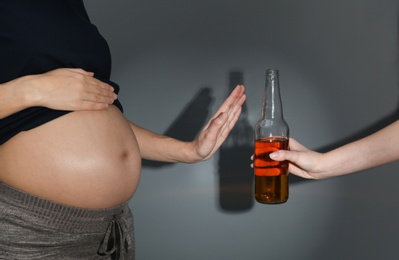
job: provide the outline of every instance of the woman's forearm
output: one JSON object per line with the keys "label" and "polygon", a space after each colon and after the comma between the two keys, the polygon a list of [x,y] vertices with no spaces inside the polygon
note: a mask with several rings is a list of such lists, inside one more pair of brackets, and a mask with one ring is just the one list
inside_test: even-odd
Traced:
{"label": "woman's forearm", "polygon": [[355,141],[331,151],[323,155],[325,157],[323,160],[326,170],[326,175],[331,176],[336,176],[359,171],[374,167],[394,161],[399,160],[399,121],[397,121],[373,134],[359,140]]}
{"label": "woman's forearm", "polygon": [[140,127],[130,122],[130,126],[135,134],[138,144],[140,148],[141,155],[143,159],[166,162],[183,162],[190,163],[192,159],[189,158],[193,157],[188,153],[192,149],[187,149],[190,144],[187,142],[180,141],[173,138],[168,137],[161,135],[155,133]]}

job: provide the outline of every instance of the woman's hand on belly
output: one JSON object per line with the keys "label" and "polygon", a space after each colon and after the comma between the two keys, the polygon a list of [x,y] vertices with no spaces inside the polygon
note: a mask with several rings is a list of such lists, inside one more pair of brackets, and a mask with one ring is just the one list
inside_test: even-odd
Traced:
{"label": "woman's hand on belly", "polygon": [[117,97],[112,86],[93,78],[94,74],[80,69],[70,69],[65,68],[58,69],[42,74],[26,76],[16,79],[0,85],[0,95],[1,99],[0,106],[0,119],[27,108],[35,106],[41,106],[59,110],[75,111],[82,110],[99,110],[108,108],[114,101]]}

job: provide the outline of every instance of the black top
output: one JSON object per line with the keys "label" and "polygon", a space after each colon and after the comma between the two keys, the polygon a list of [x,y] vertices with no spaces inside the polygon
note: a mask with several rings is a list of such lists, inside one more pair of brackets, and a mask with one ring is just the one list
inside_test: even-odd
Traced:
{"label": "black top", "polygon": [[[0,0],[0,83],[4,83],[22,76],[44,73],[57,68],[81,68],[88,71],[94,72],[96,78],[113,86],[117,94],[119,91],[119,86],[110,81],[111,63],[111,58],[108,45],[95,26],[91,23],[87,14],[82,0]],[[20,132],[31,129],[70,112],[54,110],[42,107],[31,107],[0,120],[0,144],[2,144]],[[117,100],[113,103],[122,111],[121,103]]]}

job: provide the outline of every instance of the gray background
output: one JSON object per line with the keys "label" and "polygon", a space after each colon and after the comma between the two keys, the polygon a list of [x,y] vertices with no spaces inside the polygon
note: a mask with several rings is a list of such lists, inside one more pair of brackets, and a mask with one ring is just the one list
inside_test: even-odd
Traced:
{"label": "gray background", "polygon": [[285,117],[290,126],[291,135],[310,148],[323,151],[368,134],[395,120],[398,106],[398,1],[342,0],[338,1],[302,0],[298,1],[274,0],[204,0],[198,1],[176,0],[85,0],[91,18],[108,41],[114,58],[112,78],[122,87],[120,95],[127,117],[141,126],[185,140],[193,138],[227,95],[232,85],[243,82],[247,87],[247,101],[242,118],[226,145],[209,161],[193,165],[144,163],[142,179],[139,188],[130,204],[135,214],[137,246],[137,259],[211,260],[230,259],[399,259],[399,201],[398,176],[399,162],[347,176],[323,181],[304,180],[291,176],[290,199],[286,204],[274,206],[262,205],[254,202],[252,194],[252,171],[249,167],[252,150],[252,129],[259,117],[264,85],[264,71],[269,68],[279,68]]}

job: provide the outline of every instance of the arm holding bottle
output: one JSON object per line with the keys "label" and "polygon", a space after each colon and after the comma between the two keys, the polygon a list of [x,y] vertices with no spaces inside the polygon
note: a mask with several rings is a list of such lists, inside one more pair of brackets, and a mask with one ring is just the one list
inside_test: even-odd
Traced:
{"label": "arm holding bottle", "polygon": [[72,111],[81,110],[98,110],[105,109],[114,102],[116,96],[111,86],[94,78],[94,74],[80,69],[58,69],[42,74],[24,76],[2,84],[0,84],[0,119],[8,116],[29,107],[40,106],[46,107],[58,110],[68,110]]}
{"label": "arm holding bottle", "polygon": [[304,178],[313,179],[323,179],[347,174],[367,169],[395,161],[399,159],[399,120],[373,134],[325,153],[320,153],[310,150],[291,138],[290,141],[290,151],[280,151],[270,154],[271,158],[278,161],[286,160],[290,161],[289,171],[293,174]]}

